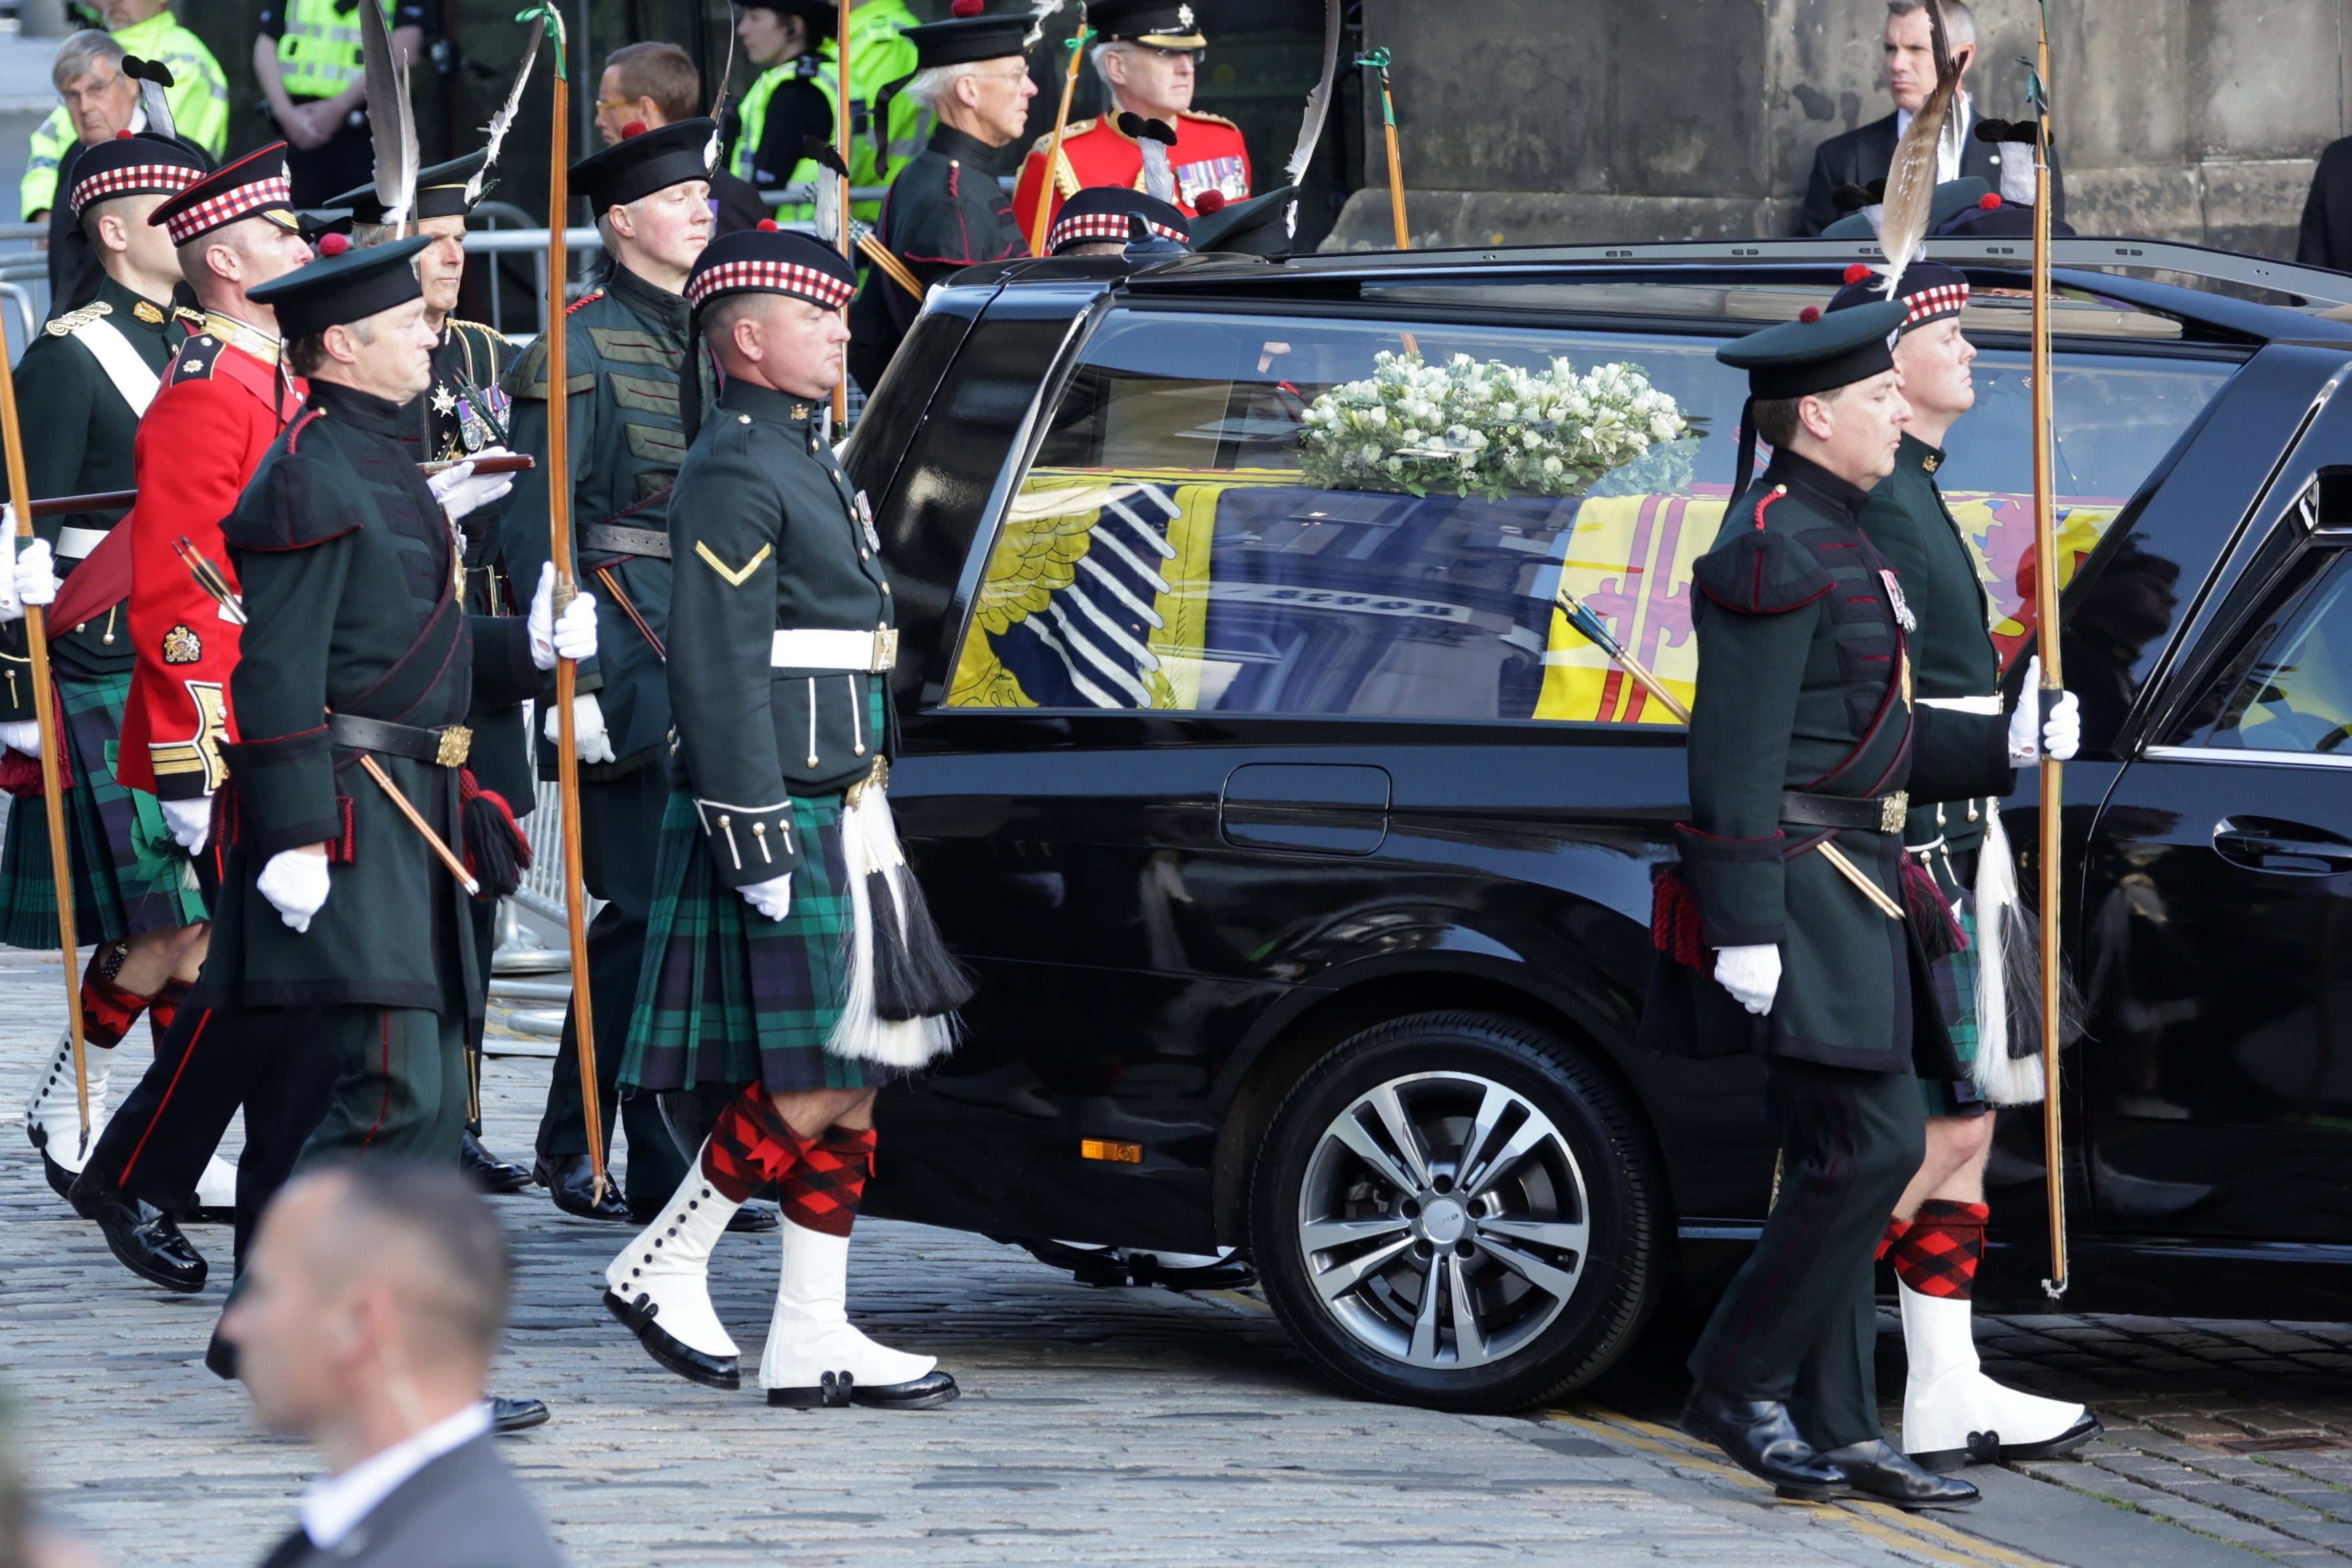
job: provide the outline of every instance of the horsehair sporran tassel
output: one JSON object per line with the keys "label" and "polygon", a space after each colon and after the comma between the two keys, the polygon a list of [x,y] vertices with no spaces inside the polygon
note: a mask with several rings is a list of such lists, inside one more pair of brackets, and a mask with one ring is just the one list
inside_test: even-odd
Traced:
{"label": "horsehair sporran tassel", "polygon": [[[2021,1058],[2011,1056],[2012,995],[2017,989],[2009,972],[2015,963],[2033,963],[2036,949],[2020,917],[2021,905],[2011,849],[1997,806],[1988,812],[1984,838],[1979,848],[1974,894],[1978,965],[1976,983],[1977,1048],[1971,1070],[1980,1090],[1995,1106],[2039,1103],[2044,1093],[2042,1065],[2038,1054]],[[2022,1033],[2038,1040],[2039,1028]]]}
{"label": "horsehair sporran tassel", "polygon": [[[877,992],[876,950],[877,933],[893,943],[903,943],[908,910],[898,879],[908,873],[884,790],[871,783],[845,801],[841,827],[852,918],[845,938],[847,983],[842,1012],[826,1047],[834,1055],[902,1068],[919,1068],[952,1048],[957,1029],[953,1018],[942,1012],[893,1019],[881,1014]],[[877,931],[877,903],[886,899],[887,920],[894,930]],[[883,963],[906,964],[906,955],[896,952]]]}

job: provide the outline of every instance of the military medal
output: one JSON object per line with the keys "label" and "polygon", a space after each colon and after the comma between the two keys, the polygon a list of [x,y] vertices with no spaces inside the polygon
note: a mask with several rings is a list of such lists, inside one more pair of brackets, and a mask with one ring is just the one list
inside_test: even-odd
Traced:
{"label": "military medal", "polygon": [[861,489],[855,495],[854,510],[869,549],[878,553],[880,550],[880,542],[873,520],[872,510],[866,492]]}
{"label": "military medal", "polygon": [[459,423],[460,438],[467,453],[478,452],[492,441],[492,432],[488,424],[475,408],[471,397],[457,398],[455,405]]}
{"label": "military medal", "polygon": [[1892,569],[1881,568],[1880,574],[1886,587],[1896,619],[1906,633],[1916,633],[1917,626],[1916,617],[1908,605],[1895,574]]}
{"label": "military medal", "polygon": [[446,417],[457,408],[457,400],[455,394],[446,385],[436,385],[432,393],[431,405],[436,415]]}

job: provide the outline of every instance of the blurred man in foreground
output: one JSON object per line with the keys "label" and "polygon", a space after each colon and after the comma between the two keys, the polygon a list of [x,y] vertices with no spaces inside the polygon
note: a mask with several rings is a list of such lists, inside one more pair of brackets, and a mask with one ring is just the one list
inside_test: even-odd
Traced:
{"label": "blurred man in foreground", "polygon": [[535,1509],[494,1447],[482,1385],[509,1299],[510,1264],[504,1239],[488,1209],[454,1168],[387,1156],[314,1172],[286,1188],[266,1215],[241,1295],[224,1320],[261,1426],[314,1441],[330,1467],[303,1494],[299,1527],[264,1558],[265,1568],[326,1563],[434,1568],[497,1563],[503,1568],[551,1568],[562,1561]]}

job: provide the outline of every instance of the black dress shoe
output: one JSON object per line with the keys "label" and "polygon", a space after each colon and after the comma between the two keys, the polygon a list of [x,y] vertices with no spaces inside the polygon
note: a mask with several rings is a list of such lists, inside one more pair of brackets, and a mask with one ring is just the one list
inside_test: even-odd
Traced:
{"label": "black dress shoe", "polygon": [[546,1184],[558,1209],[582,1218],[632,1224],[632,1215],[615,1184],[608,1181],[601,1202],[594,1195],[594,1170],[586,1154],[574,1154],[540,1160],[536,1172],[537,1179]]}
{"label": "black dress shoe", "polygon": [[226,1340],[217,1322],[210,1336],[203,1364],[216,1376],[226,1381],[236,1381],[238,1374],[236,1345]]}
{"label": "black dress shoe", "polygon": [[539,1399],[514,1399],[492,1396],[489,1400],[494,1432],[499,1434],[515,1433],[544,1424],[551,1417],[549,1407]]}
{"label": "black dress shoe", "polygon": [[463,1172],[482,1192],[493,1194],[506,1194],[520,1191],[532,1184],[532,1173],[520,1165],[501,1160],[488,1151],[477,1135],[469,1131],[462,1135],[460,1165]]}
{"label": "black dress shoe", "polygon": [[1839,1495],[1846,1478],[1841,1469],[1818,1453],[1799,1434],[1783,1403],[1733,1399],[1696,1384],[1683,1410],[1680,1425],[1684,1432],[1716,1445],[1745,1470],[1774,1485],[1782,1496],[1801,1500],[1820,1500]]}
{"label": "black dress shoe", "polygon": [[114,1257],[134,1274],[163,1288],[185,1294],[203,1290],[209,1266],[168,1215],[142,1206],[136,1199],[87,1169],[67,1194],[78,1213],[97,1224]]}
{"label": "black dress shoe", "polygon": [[892,1385],[852,1385],[851,1399],[856,1405],[874,1408],[905,1410],[932,1408],[955,1400],[961,1392],[951,1375],[936,1370],[918,1379]]}
{"label": "black dress shoe", "polygon": [[710,1387],[731,1391],[740,1387],[740,1364],[736,1357],[713,1355],[688,1346],[656,1325],[656,1309],[642,1293],[634,1304],[608,1288],[602,1298],[609,1312],[635,1333],[646,1352],[663,1367],[688,1380]]}
{"label": "black dress shoe", "polygon": [[1832,1495],[1869,1499],[1906,1509],[1965,1506],[1979,1500],[1981,1495],[1975,1486],[1964,1480],[1930,1473],[1911,1460],[1881,1437],[1842,1447],[1820,1456],[1843,1472],[1846,1483]]}
{"label": "black dress shoe", "polygon": [[[763,1234],[778,1230],[781,1222],[776,1210],[748,1201],[730,1216],[725,1226],[726,1231],[740,1234]],[[640,1226],[650,1225],[659,1214],[667,1202],[667,1198],[651,1205],[631,1205],[630,1216],[633,1222]]]}

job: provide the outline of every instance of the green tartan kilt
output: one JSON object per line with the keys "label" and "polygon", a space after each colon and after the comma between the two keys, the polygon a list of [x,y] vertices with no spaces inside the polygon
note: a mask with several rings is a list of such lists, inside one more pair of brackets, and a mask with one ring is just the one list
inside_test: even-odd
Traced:
{"label": "green tartan kilt", "polygon": [[[1958,903],[1959,926],[1968,942],[1961,951],[1935,963],[1932,970],[1937,996],[1956,1057],[1965,1068],[1974,1062],[1979,1041],[1977,990],[1979,971],[1973,888],[1960,884],[1951,859],[1940,850],[1925,860],[1948,901]],[[1955,1080],[1922,1078],[1918,1081],[1927,1115],[1932,1116],[1980,1116],[1991,1109],[1970,1075]],[[1974,855],[1964,856],[1965,869],[1974,872]]]}
{"label": "green tartan kilt", "polygon": [[762,1083],[771,1093],[878,1086],[894,1081],[899,1071],[882,1064],[834,1056],[825,1046],[841,1012],[849,980],[848,942],[852,913],[842,832],[842,796],[791,797],[792,824],[803,858],[793,876],[792,906],[783,921],[767,921],[735,891],[719,884],[691,794],[673,792],[663,819],[643,967],[619,1080],[624,1089],[665,1092],[711,1084]]}
{"label": "green tartan kilt", "polygon": [[[71,856],[78,942],[83,946],[117,941],[148,931],[183,927],[208,918],[193,868],[172,837],[154,796],[118,783],[113,768],[131,678],[128,672],[87,679],[58,669],[55,676],[62,738],[73,781],[63,795],[66,831]],[[55,950],[59,933],[46,805],[39,797],[12,802],[0,866],[0,941],[16,948]]]}

